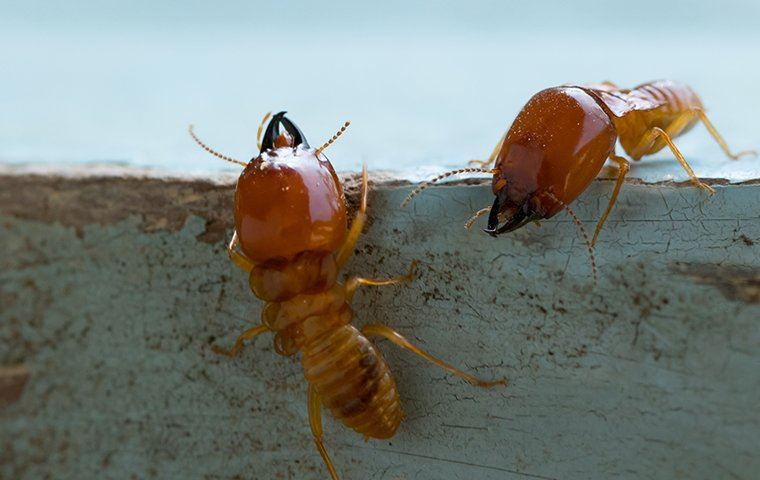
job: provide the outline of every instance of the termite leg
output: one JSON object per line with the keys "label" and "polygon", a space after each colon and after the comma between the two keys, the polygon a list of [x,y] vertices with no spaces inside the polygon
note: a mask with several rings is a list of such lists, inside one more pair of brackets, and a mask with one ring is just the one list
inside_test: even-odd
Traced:
{"label": "termite leg", "polygon": [[[660,138],[668,145],[671,151],[689,176],[694,185],[707,191],[708,193],[713,194],[714,190],[708,185],[700,181],[688,163],[683,155],[678,149],[666,131],[658,127],[655,127],[646,133],[638,144],[630,153],[633,159],[637,159],[644,155],[655,143]],[[688,122],[692,114],[691,112],[686,112],[668,127],[670,131],[681,131],[684,124]]]}
{"label": "termite leg", "polygon": [[336,470],[325,448],[322,440],[323,434],[321,416],[321,401],[315,387],[310,384],[308,390],[308,409],[310,426],[315,444],[331,476],[332,480],[339,480]]}
{"label": "termite leg", "polygon": [[505,132],[495,146],[490,155],[486,161],[478,160],[471,160],[467,163],[470,165],[478,165],[484,168],[490,167],[494,162],[497,156],[500,151],[504,141],[508,132]]}
{"label": "termite leg", "polygon": [[596,241],[601,231],[604,224],[617,200],[620,190],[624,182],[626,176],[630,169],[630,164],[626,159],[613,153],[610,158],[618,164],[618,176],[609,202],[605,211],[597,225],[591,242],[591,247],[595,246]]}
{"label": "termite leg", "polygon": [[247,273],[250,273],[253,268],[253,262],[249,260],[246,256],[239,252],[234,248],[238,245],[238,241],[237,230],[232,234],[232,238],[227,246],[227,252],[230,256],[230,260],[242,270]]}
{"label": "termite leg", "polygon": [[413,260],[410,265],[407,274],[402,275],[386,279],[374,279],[358,277],[351,277],[346,283],[346,295],[347,301],[350,301],[358,287],[366,285],[367,286],[381,286],[392,285],[407,282],[413,280],[416,267],[418,263],[418,260]]}
{"label": "termite leg", "polygon": [[476,212],[465,222],[464,226],[466,230],[470,230],[477,219],[489,213],[492,207],[491,205],[481,209]]}
{"label": "termite leg", "polygon": [[375,324],[367,324],[362,329],[362,333],[366,336],[380,336],[390,341],[396,345],[413,353],[423,358],[440,367],[450,373],[463,379],[472,385],[484,388],[507,384],[506,378],[493,381],[488,381],[479,379],[464,372],[433,356],[412,344],[397,332],[386,326]]}
{"label": "termite leg", "polygon": [[368,176],[365,164],[362,169],[362,181],[360,207],[350,227],[346,238],[336,254],[336,263],[339,270],[344,265],[353,252],[358,239],[362,232],[362,229],[366,219],[367,202],[368,192]]}
{"label": "termite leg", "polygon": [[253,338],[269,330],[269,328],[265,325],[259,325],[243,332],[236,340],[232,348],[228,350],[223,349],[216,346],[212,346],[212,352],[230,357],[235,357],[243,346],[244,342]]}
{"label": "termite leg", "polygon": [[233,263],[246,272],[250,273],[254,266],[253,262],[252,262],[246,257],[242,254],[238,252],[235,248],[238,242],[238,236],[236,231],[235,231],[231,240],[227,247],[228,254]]}
{"label": "termite leg", "polygon": [[660,137],[666,142],[673,154],[690,177],[693,184],[696,186],[705,190],[710,194],[714,194],[715,190],[705,183],[700,181],[693,170],[690,166],[685,158],[674,143],[667,132],[658,127],[654,127],[652,130],[654,138]]}
{"label": "termite leg", "polygon": [[[633,159],[638,160],[643,156],[652,154],[664,148],[668,145],[667,141],[653,128],[645,132],[642,135],[638,143],[629,153]],[[676,137],[694,120],[694,116],[693,112],[689,110],[682,113],[671,122],[665,131],[668,137]]]}
{"label": "termite leg", "polygon": [[716,141],[726,155],[733,160],[737,160],[741,157],[747,155],[757,156],[757,152],[753,150],[747,150],[734,154],[733,154],[725,141],[707,117],[703,109],[699,108],[694,110],[711,135]]}

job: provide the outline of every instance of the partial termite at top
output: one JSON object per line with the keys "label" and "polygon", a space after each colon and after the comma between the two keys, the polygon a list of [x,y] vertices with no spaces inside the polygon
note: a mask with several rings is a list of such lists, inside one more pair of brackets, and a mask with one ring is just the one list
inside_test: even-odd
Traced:
{"label": "partial termite at top", "polygon": [[533,96],[523,108],[486,161],[472,160],[477,167],[464,168],[445,173],[419,186],[402,202],[404,207],[419,193],[432,184],[452,175],[464,173],[492,173],[493,204],[476,212],[466,224],[467,229],[481,216],[488,216],[485,232],[493,236],[515,230],[533,221],[550,218],[564,208],[572,213],[569,206],[593,181],[609,158],[618,165],[618,176],[606,209],[598,223],[590,244],[593,247],[614,204],[630,167],[628,160],[616,153],[615,147],[618,140],[629,157],[635,161],[668,147],[689,176],[694,185],[712,195],[714,189],[699,179],[673,141],[701,121],[729,159],[735,160],[744,155],[755,155],[754,150],[733,153],[707,117],[701,100],[693,90],[685,85],[671,81],[654,81],[629,89],[622,89],[610,82],[586,85],[567,85],[546,89]]}

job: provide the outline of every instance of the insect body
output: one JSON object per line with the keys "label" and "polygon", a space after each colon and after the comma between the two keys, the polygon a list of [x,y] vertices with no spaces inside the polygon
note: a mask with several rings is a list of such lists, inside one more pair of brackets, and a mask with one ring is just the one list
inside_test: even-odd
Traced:
{"label": "insect body", "polygon": [[407,197],[405,204],[426,186],[454,173],[478,172],[493,174],[492,187],[495,198],[492,205],[477,212],[467,224],[468,228],[476,218],[488,214],[487,233],[493,235],[513,231],[532,221],[549,218],[564,208],[570,211],[568,205],[584,191],[599,173],[608,158],[619,166],[619,174],[607,209],[598,223],[591,244],[593,246],[616,200],[629,168],[629,162],[614,151],[617,139],[633,161],[654,153],[667,146],[689,175],[693,184],[711,193],[714,189],[699,180],[672,140],[702,121],[730,159],[753,153],[749,151],[733,154],[706,116],[700,98],[687,86],[669,81],[655,81],[629,90],[621,89],[609,82],[584,86],[563,86],[546,89],[533,96],[523,108],[509,130],[497,145],[487,162],[475,161],[483,168],[463,168],[440,176],[420,186]]}
{"label": "insect body", "polygon": [[349,304],[356,289],[363,285],[389,285],[411,280],[416,262],[412,263],[406,275],[388,279],[351,278],[344,284],[337,281],[337,275],[351,255],[363,227],[367,204],[367,173],[362,171],[362,191],[359,211],[349,229],[342,187],[330,163],[322,152],[344,131],[348,123],[329,141],[318,149],[311,148],[300,130],[281,111],[272,118],[264,134],[260,155],[245,164],[217,153],[206,146],[190,131],[194,139],[205,149],[218,157],[245,165],[237,184],[235,196],[235,232],[227,250],[233,262],[249,274],[250,287],[256,296],[266,302],[262,315],[262,323],[242,333],[229,351],[214,349],[218,353],[234,357],[246,341],[262,333],[273,332],[275,352],[287,356],[300,352],[305,377],[309,384],[308,405],[311,428],[316,445],[333,479],[339,478],[322,442],[321,405],[327,406],[336,418],[367,438],[388,438],[394,435],[403,417],[395,381],[383,357],[366,337],[379,336],[419,355],[475,385],[486,387],[505,383],[505,379],[492,382],[479,380],[429,355],[386,326],[371,323],[360,330],[352,325],[353,312]]}

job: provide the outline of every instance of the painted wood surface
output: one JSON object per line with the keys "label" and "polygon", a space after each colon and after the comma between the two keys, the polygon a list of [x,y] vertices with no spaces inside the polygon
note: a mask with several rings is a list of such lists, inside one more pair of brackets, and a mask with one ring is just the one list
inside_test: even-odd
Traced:
{"label": "painted wood surface", "polygon": [[[593,288],[585,246],[566,214],[497,239],[461,228],[471,211],[491,203],[487,186],[461,185],[430,189],[405,211],[398,206],[410,187],[391,183],[375,184],[370,199],[370,222],[347,272],[371,276],[398,275],[413,258],[421,260],[418,278],[408,286],[363,289],[355,299],[356,324],[382,321],[432,352],[483,377],[508,376],[508,388],[480,391],[383,341],[379,344],[397,377],[407,417],[395,439],[367,443],[326,416],[326,442],[344,479],[398,479],[755,478],[760,468],[760,223],[760,185],[717,186],[712,198],[687,185],[628,183],[598,245],[599,284]],[[75,178],[5,174],[0,177],[0,399],[0,478],[321,479],[327,475],[310,438],[306,415],[306,386],[297,360],[276,356],[269,338],[259,338],[234,361],[212,354],[211,345],[228,346],[239,332],[258,321],[260,303],[249,293],[246,278],[227,261],[223,243],[230,233],[232,186],[225,182],[127,177]],[[599,180],[573,205],[590,229],[605,205],[612,183]]]}

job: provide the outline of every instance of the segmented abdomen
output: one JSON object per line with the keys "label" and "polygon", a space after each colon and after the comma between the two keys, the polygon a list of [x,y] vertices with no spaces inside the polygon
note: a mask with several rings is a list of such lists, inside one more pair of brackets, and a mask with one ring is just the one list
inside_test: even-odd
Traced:
{"label": "segmented abdomen", "polygon": [[700,99],[692,89],[685,85],[669,81],[658,81],[641,85],[625,93],[634,109],[614,119],[620,142],[624,149],[632,159],[637,160],[646,155],[654,154],[665,147],[667,142],[662,138],[658,138],[648,144],[642,142],[654,128],[659,128],[667,132],[671,138],[676,138],[691,129],[699,119],[693,114],[694,110],[702,107]]}
{"label": "segmented abdomen", "polygon": [[331,410],[334,416],[347,426],[368,437],[384,439],[393,436],[403,416],[395,383],[382,356],[364,336],[353,325],[344,325],[321,334],[315,338],[307,340],[302,350],[302,363],[307,380],[316,387],[324,405]]}
{"label": "segmented abdomen", "polygon": [[656,109],[665,114],[680,114],[696,108],[701,108],[702,104],[699,98],[693,90],[685,84],[664,80],[643,84],[631,90],[628,95],[650,102]]}

